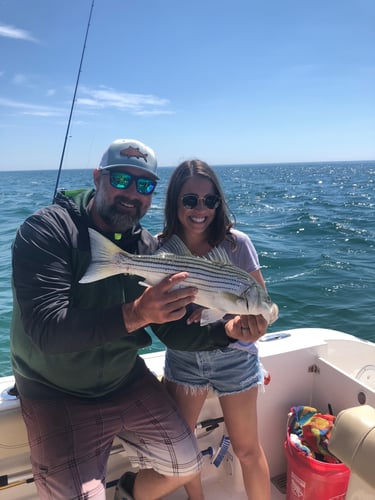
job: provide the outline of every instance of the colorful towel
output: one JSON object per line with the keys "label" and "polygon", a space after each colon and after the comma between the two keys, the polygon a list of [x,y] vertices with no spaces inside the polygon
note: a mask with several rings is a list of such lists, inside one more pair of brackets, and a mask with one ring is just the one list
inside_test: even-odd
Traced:
{"label": "colorful towel", "polygon": [[307,406],[292,406],[288,415],[288,427],[289,441],[295,448],[314,459],[330,463],[340,463],[340,461],[329,452],[328,447],[329,438],[334,424],[335,416],[328,414],[320,414],[317,409]]}

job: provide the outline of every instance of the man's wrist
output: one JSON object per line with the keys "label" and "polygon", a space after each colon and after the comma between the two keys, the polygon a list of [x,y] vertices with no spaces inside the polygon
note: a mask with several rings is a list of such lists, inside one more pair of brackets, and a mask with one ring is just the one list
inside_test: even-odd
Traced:
{"label": "man's wrist", "polygon": [[126,303],[122,305],[122,313],[124,325],[127,333],[131,333],[141,328],[142,328],[148,324],[145,320],[139,313],[139,310],[136,306],[136,301],[130,303]]}

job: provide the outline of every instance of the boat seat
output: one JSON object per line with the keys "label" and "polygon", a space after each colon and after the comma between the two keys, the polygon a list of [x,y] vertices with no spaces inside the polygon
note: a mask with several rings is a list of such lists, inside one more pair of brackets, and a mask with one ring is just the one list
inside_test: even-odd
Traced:
{"label": "boat seat", "polygon": [[343,410],[338,414],[331,435],[329,442],[329,451],[350,468],[351,474],[348,489],[348,499],[351,490],[358,492],[359,488],[363,488],[370,493],[368,498],[375,498],[375,479],[374,468],[375,446],[375,410],[372,406],[364,405]]}

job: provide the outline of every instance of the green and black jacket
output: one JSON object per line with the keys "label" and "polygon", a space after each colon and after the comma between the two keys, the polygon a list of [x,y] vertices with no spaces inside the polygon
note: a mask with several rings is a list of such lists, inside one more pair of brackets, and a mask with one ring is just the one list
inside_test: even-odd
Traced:
{"label": "green and black jacket", "polygon": [[[95,190],[80,190],[59,193],[54,204],[38,211],[27,219],[18,230],[13,246],[12,258],[14,303],[11,330],[11,350],[13,370],[20,393],[27,397],[54,397],[59,393],[88,398],[104,396],[126,385],[135,367],[139,349],[149,346],[153,340],[144,328],[129,334],[124,326],[121,307],[123,303],[131,302],[143,292],[139,276],[119,275],[89,284],[79,284],[80,278],[84,275],[91,258],[88,232],[91,222],[87,212],[87,206]],[[187,327],[185,318],[171,328],[167,325],[153,325],[155,333],[170,347],[183,350],[203,350],[228,345],[229,341],[221,324],[212,325],[203,329],[199,327]],[[130,253],[151,254],[157,249],[157,240],[147,231],[138,225],[127,232],[117,244]]]}

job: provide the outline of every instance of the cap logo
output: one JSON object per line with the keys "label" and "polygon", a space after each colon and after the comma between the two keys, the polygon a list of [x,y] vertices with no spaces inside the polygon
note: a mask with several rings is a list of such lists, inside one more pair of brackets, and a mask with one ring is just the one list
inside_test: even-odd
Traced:
{"label": "cap logo", "polygon": [[130,146],[120,151],[120,155],[123,156],[127,156],[128,158],[132,157],[141,158],[147,163],[147,159],[148,155],[149,154],[140,152],[139,148],[135,148]]}

